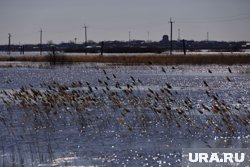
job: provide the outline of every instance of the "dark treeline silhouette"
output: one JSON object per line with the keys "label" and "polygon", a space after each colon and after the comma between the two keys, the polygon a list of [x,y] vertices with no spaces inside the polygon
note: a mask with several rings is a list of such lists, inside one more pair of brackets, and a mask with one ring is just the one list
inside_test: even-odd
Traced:
{"label": "dark treeline silhouette", "polygon": [[[43,51],[46,52],[52,51],[52,49],[57,51],[77,53],[83,52],[94,53],[136,53],[159,53],[170,50],[170,42],[167,35],[164,35],[161,41],[145,41],[141,40],[123,41],[103,41],[99,42],[89,41],[88,42],[86,47],[85,43],[79,44],[72,42],[56,44],[50,43],[52,42],[46,44],[42,44]],[[174,51],[182,51],[183,49],[186,51],[197,51],[206,50],[219,52],[223,51],[224,52],[237,52],[243,49],[250,49],[250,45],[245,41],[236,42],[214,41],[203,41],[185,40],[185,46],[182,40],[172,41],[172,46]],[[17,51],[23,54],[24,52],[35,51],[39,52],[41,44],[27,44],[25,45],[0,45],[0,51]]]}

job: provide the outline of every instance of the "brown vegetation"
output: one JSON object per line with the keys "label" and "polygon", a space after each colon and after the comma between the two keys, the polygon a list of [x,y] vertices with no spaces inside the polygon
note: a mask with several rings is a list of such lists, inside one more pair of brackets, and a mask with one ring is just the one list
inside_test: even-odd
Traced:
{"label": "brown vegetation", "polygon": [[[150,55],[128,55],[130,56],[122,55],[107,55],[103,56],[97,55],[86,55],[76,56],[66,55],[68,56],[62,55],[56,55],[53,61],[60,62],[85,62],[106,63],[110,63],[133,64],[250,64],[250,54],[239,55],[235,54],[208,55],[161,55]],[[23,61],[46,62],[51,62],[51,56],[18,56],[14,57],[8,56],[0,56],[0,61]]]}

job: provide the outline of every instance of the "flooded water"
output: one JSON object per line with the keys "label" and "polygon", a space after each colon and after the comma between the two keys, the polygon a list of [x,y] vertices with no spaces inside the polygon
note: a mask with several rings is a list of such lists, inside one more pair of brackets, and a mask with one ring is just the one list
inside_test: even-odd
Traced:
{"label": "flooded water", "polygon": [[250,65],[221,66],[217,65],[195,66],[186,65],[170,66],[148,66],[144,65],[134,66],[107,64],[97,64],[89,63],[58,66],[51,66],[45,63],[13,63],[1,62],[0,67],[0,166],[83,166],[181,166],[182,148],[250,148],[249,124],[250,120]]}

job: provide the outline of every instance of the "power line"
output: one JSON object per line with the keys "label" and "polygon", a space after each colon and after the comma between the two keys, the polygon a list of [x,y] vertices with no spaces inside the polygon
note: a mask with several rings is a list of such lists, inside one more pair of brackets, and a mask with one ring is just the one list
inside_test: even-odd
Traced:
{"label": "power line", "polygon": [[206,18],[180,18],[176,20],[176,22],[181,23],[209,23],[226,22],[236,22],[241,21],[250,20],[250,15],[246,16],[232,17],[222,17]]}

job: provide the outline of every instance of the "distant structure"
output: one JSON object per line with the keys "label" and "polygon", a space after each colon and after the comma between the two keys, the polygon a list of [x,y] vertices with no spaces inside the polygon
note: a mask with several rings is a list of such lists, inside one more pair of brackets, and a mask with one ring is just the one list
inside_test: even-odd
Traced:
{"label": "distant structure", "polygon": [[180,34],[180,29],[178,29],[178,41],[182,40],[181,39]]}
{"label": "distant structure", "polygon": [[128,42],[130,48],[131,42],[131,32],[129,30],[129,41]]}
{"label": "distant structure", "polygon": [[163,35],[162,40],[159,42],[163,45],[168,45],[169,43],[169,36],[167,35]]}
{"label": "distant structure", "polygon": [[85,55],[87,55],[87,44],[88,46],[87,41],[87,28],[88,28],[85,24],[84,26],[83,29],[84,27],[85,37]]}
{"label": "distant structure", "polygon": [[42,50],[43,52],[42,47],[42,34],[43,32],[41,28],[40,33],[40,55],[42,55]]}
{"label": "distant structure", "polygon": [[8,33],[8,55],[10,55],[11,51],[11,35],[12,34]]}
{"label": "distant structure", "polygon": [[[86,52],[91,53],[104,53],[104,51],[108,53],[160,53],[170,51],[170,39],[168,35],[163,35],[161,41],[153,41],[147,42],[147,39],[143,40],[131,40],[131,33],[129,33],[129,39],[125,41],[105,41],[105,47],[103,42],[88,41],[88,47],[86,48],[83,46],[84,44],[77,42],[77,38],[72,40],[67,43],[63,42],[59,44],[53,44],[55,48],[53,49],[56,51],[68,52],[73,53],[82,53]],[[250,43],[245,41],[234,42],[218,41],[214,41],[208,38],[207,38],[209,34],[205,31],[204,36],[206,35],[205,39],[201,41],[187,40],[172,40],[172,47],[179,51],[184,49],[184,53],[190,51],[195,51],[210,50],[220,52],[234,52],[245,51],[246,49],[250,49]],[[8,42],[4,45],[0,45],[0,51],[6,51],[8,55],[10,52],[14,52],[22,50],[22,54],[24,51],[28,52],[32,51],[39,52],[39,50],[43,52],[47,51],[51,51],[51,46],[52,42],[43,43],[42,35],[43,31],[41,29],[40,34],[40,43],[34,44],[24,44],[20,50],[20,44],[16,45],[12,43],[12,34],[8,33]],[[84,41],[87,42],[87,39]],[[86,35],[87,38],[87,32]]]}
{"label": "distant structure", "polygon": [[147,42],[151,41],[149,39],[149,31],[147,31]]}
{"label": "distant structure", "polygon": [[170,55],[172,55],[173,45],[173,34],[172,36],[173,32],[173,23],[174,23],[176,22],[172,21],[171,17],[169,22],[170,24]]}

